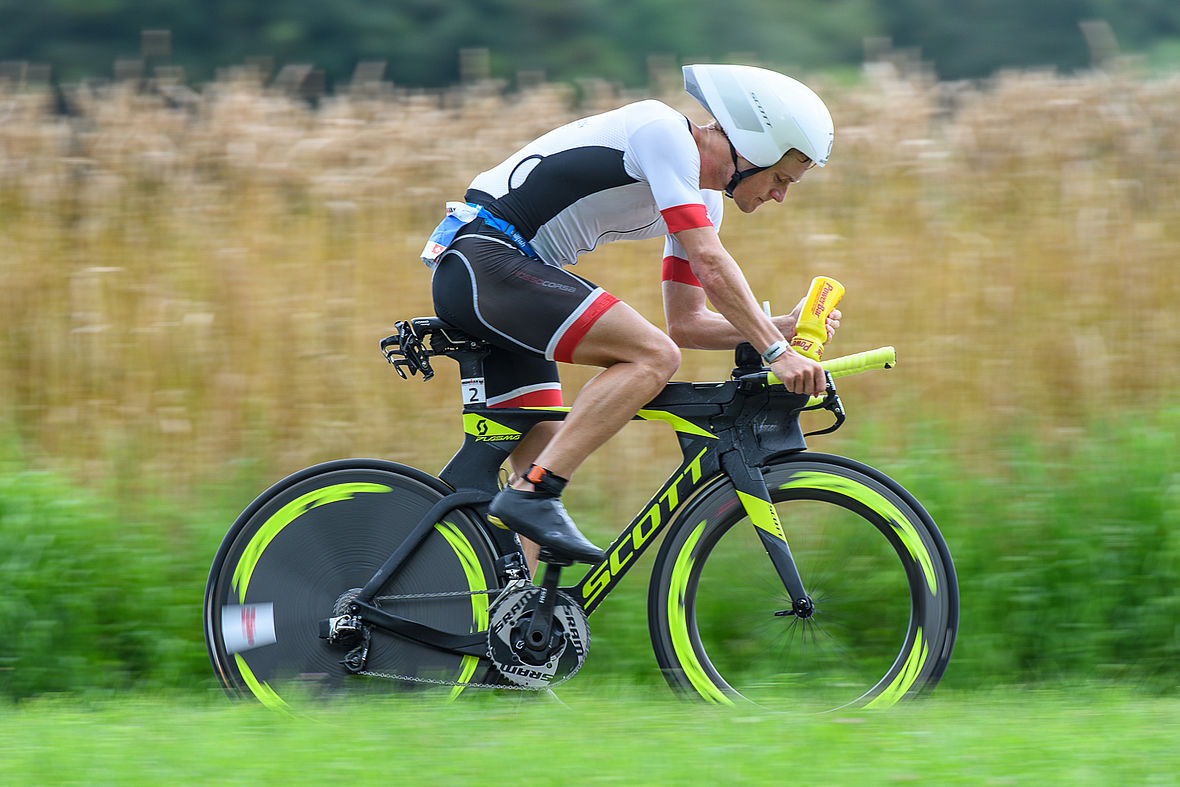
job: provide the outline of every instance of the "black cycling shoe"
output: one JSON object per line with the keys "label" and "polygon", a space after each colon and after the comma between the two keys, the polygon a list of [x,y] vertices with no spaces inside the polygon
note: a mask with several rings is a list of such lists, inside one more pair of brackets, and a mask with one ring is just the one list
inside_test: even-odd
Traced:
{"label": "black cycling shoe", "polygon": [[582,563],[597,563],[605,558],[605,552],[594,545],[581,533],[566,512],[560,498],[549,493],[524,491],[506,487],[495,496],[489,505],[489,519],[494,524],[510,529],[559,555],[565,556]]}

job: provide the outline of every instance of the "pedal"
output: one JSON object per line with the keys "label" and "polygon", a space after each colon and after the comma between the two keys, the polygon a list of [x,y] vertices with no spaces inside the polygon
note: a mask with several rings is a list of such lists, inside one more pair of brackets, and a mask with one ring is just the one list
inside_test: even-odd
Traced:
{"label": "pedal", "polygon": [[571,567],[576,561],[563,554],[554,552],[548,547],[541,547],[539,554],[539,560],[549,566],[553,566],[559,568]]}

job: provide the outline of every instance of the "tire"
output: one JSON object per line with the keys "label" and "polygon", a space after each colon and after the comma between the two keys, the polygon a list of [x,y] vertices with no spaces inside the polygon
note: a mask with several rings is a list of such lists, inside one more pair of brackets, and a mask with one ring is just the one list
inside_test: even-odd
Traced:
{"label": "tire", "polygon": [[[261,495],[231,526],[214,560],[205,592],[204,613],[206,644],[216,675],[229,694],[256,698],[269,706],[282,706],[290,694],[302,696],[358,691],[390,691],[429,684],[352,675],[340,663],[350,648],[319,638],[319,621],[334,614],[334,605],[348,590],[362,588],[432,505],[452,490],[436,478],[409,467],[375,460],[348,460],[310,467],[285,479]],[[376,596],[488,589],[496,586],[494,551],[480,526],[462,511],[452,511],[414,552]],[[366,670],[448,682],[479,682],[485,678],[488,660],[449,653],[373,630]],[[488,596],[478,595],[378,601],[378,605],[398,615],[459,634],[487,629]]]}
{"label": "tire", "polygon": [[943,539],[929,515],[904,489],[879,472],[849,459],[805,452],[779,460],[763,473],[806,590],[816,605],[814,617],[804,620],[786,614],[793,606],[729,480],[718,477],[671,526],[653,568],[649,598],[649,627],[657,659],[670,686],[711,702],[728,703],[744,699],[772,707],[826,710],[846,706],[885,706],[932,689],[943,674],[952,651],[958,620],[958,589],[953,564]]}

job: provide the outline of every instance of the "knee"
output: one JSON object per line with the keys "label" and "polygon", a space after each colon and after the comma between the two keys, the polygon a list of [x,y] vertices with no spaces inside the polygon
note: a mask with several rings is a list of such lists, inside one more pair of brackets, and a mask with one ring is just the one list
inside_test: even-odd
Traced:
{"label": "knee", "polygon": [[665,334],[660,332],[645,343],[644,351],[645,365],[649,367],[653,380],[662,386],[672,378],[680,366],[681,360],[680,348]]}

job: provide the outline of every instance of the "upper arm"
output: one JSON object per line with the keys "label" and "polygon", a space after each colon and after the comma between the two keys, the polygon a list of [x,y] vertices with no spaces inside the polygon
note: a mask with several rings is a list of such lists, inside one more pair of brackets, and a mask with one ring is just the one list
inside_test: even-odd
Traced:
{"label": "upper arm", "polygon": [[709,291],[717,282],[717,278],[728,278],[732,273],[728,268],[737,265],[724,247],[715,229],[711,226],[686,229],[673,234],[676,242],[684,251],[684,257],[688,262],[700,286]]}

